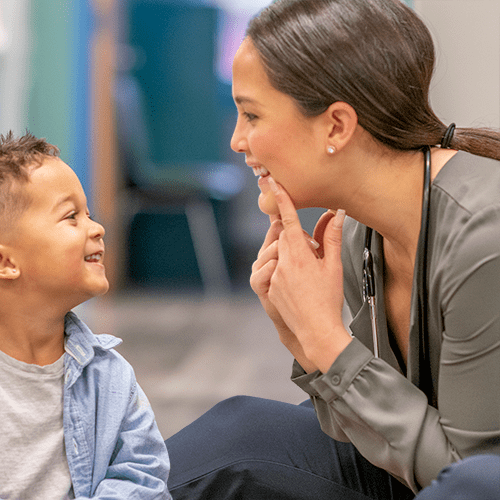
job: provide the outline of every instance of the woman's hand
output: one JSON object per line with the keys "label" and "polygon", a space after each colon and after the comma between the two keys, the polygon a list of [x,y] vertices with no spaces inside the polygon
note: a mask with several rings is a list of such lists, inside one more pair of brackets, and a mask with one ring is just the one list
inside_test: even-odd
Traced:
{"label": "woman's hand", "polygon": [[[252,267],[252,274],[250,279],[250,283],[253,290],[259,298],[264,309],[273,322],[278,332],[281,341],[290,351],[301,365],[305,371],[310,372],[314,371],[318,369],[307,360],[297,339],[292,331],[290,330],[279,312],[269,299],[269,291],[271,278],[276,268],[278,261],[278,243],[279,237],[283,229],[283,225],[279,215],[271,215],[270,220],[271,224],[257,258]],[[310,250],[317,255],[316,250],[319,244],[309,236],[307,232],[303,231],[303,236]]]}
{"label": "woman's hand", "polygon": [[269,217],[271,224],[256,260],[252,267],[252,273],[250,279],[250,285],[259,298],[264,309],[275,325],[279,332],[284,331],[288,329],[281,316],[277,310],[269,300],[268,295],[271,278],[275,270],[278,260],[278,240],[283,227],[279,216],[273,215]]}
{"label": "woman's hand", "polygon": [[[266,240],[268,244],[259,256],[264,264],[259,269],[264,271],[266,280],[270,280],[266,290],[264,307],[275,323],[277,319],[293,333],[293,343],[289,333],[287,339],[295,351],[300,350],[308,361],[309,370],[304,366],[302,361],[298,360],[307,372],[314,367],[325,373],[337,357],[351,341],[351,337],[344,327],[342,319],[343,293],[341,254],[342,228],[345,212],[340,209],[334,217],[327,213],[319,220],[314,235],[321,243],[317,251],[313,251],[307,243],[296,211],[292,201],[284,189],[270,177],[269,181],[280,210],[280,222]],[[264,279],[261,283],[261,295],[264,290]]]}

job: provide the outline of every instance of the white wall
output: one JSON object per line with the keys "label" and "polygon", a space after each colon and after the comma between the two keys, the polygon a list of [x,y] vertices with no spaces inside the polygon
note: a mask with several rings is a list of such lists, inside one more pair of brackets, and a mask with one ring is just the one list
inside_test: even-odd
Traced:
{"label": "white wall", "polygon": [[29,0],[0,0],[0,133],[4,134],[11,129],[17,134],[23,133],[27,125],[27,119],[26,114],[28,93],[29,55],[30,46],[29,35]]}
{"label": "white wall", "polygon": [[445,123],[455,122],[459,126],[486,126],[500,128],[500,0],[414,0],[414,8],[423,19],[433,34],[436,46],[437,60],[437,68],[432,85],[431,98],[434,110]]}

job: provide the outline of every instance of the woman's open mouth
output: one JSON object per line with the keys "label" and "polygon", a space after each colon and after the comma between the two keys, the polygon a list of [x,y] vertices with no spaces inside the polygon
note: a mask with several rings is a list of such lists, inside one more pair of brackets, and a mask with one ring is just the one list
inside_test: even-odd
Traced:
{"label": "woman's open mouth", "polygon": [[264,177],[269,175],[269,171],[264,167],[262,166],[252,166],[253,171],[255,176],[259,176]]}

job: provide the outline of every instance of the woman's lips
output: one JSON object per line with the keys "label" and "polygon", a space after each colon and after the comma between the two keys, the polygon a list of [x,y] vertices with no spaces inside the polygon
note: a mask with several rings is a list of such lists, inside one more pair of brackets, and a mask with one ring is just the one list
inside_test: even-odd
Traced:
{"label": "woman's lips", "polygon": [[252,168],[254,175],[259,177],[258,181],[258,185],[261,191],[258,202],[260,210],[264,213],[270,215],[279,215],[279,210],[273,193],[270,188],[268,178],[270,173],[266,168],[260,165],[251,164],[250,162],[246,163]]}
{"label": "woman's lips", "polygon": [[265,175],[267,176],[260,176],[258,180],[258,185],[260,189],[263,194],[267,194],[270,190],[269,182],[268,179],[269,175]]}
{"label": "woman's lips", "polygon": [[271,189],[269,183],[269,175],[259,177],[258,184],[261,191],[258,202],[260,210],[264,213],[268,215],[279,215],[279,208],[275,199],[274,194]]}

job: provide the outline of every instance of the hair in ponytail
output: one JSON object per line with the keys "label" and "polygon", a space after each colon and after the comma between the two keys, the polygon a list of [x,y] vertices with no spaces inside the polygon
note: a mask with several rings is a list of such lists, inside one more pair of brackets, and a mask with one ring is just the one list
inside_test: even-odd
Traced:
{"label": "hair in ponytail", "polygon": [[[398,0],[277,0],[251,21],[247,33],[260,56],[271,83],[276,89],[292,97],[306,116],[320,115],[335,101],[347,102],[356,110],[360,125],[382,144],[397,150],[414,150],[440,144],[447,128],[434,113],[429,103],[429,89],[435,62],[434,45],[429,31],[414,11]],[[457,128],[449,147],[500,160],[500,132],[482,128]]]}

